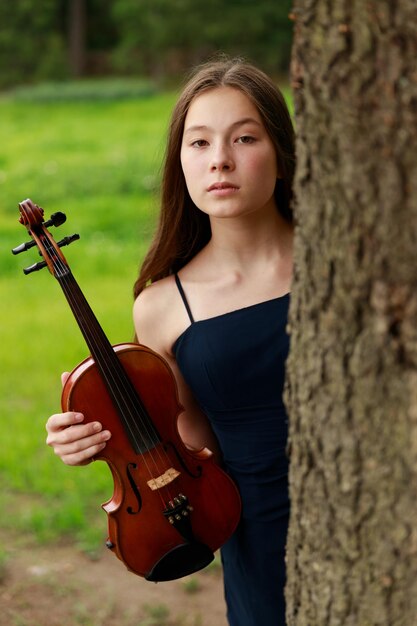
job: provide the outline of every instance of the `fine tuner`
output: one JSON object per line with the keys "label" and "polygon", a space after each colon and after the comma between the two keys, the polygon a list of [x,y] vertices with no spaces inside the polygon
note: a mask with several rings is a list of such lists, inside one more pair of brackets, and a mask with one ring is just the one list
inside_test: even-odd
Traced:
{"label": "fine tuner", "polygon": [[[54,212],[48,221],[42,222],[42,225],[45,229],[51,226],[60,227],[66,220],[66,215],[62,212]],[[12,249],[12,253],[16,255],[26,251],[38,244],[35,238],[30,241],[23,243]],[[48,265],[46,261],[38,262],[28,267],[23,269],[24,274],[26,275],[40,270]],[[79,239],[81,237],[77,234],[65,237],[55,244],[60,248],[66,246]],[[30,224],[26,224],[30,235],[34,234],[30,228]],[[42,255],[40,249],[38,254]]]}

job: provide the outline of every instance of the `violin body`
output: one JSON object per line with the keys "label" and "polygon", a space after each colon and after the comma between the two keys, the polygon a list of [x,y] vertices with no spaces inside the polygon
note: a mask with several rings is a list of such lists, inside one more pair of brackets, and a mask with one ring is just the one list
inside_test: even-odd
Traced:
{"label": "violin body", "polygon": [[[183,575],[182,570],[200,570],[200,562],[213,558],[212,554],[230,537],[239,522],[240,500],[236,486],[217,464],[207,449],[196,452],[189,451],[180,439],[177,428],[177,418],[183,407],[179,403],[175,379],[165,360],[147,347],[135,344],[119,344],[114,349],[153,420],[162,440],[153,450],[140,455],[134,453],[93,359],[88,358],[72,371],[62,391],[62,411],[78,411],[84,414],[86,423],[98,420],[113,434],[105,448],[96,458],[107,462],[113,475],[114,491],[112,498],[102,505],[108,516],[108,546],[125,564],[129,570],[149,580],[169,580]],[[161,496],[165,508],[170,497],[167,493],[168,487],[150,484],[150,469],[154,479],[179,473],[168,485],[172,498],[184,493],[192,510],[188,512],[192,535],[191,540],[186,540],[161,512]],[[154,465],[155,456],[158,460],[155,476]],[[196,554],[192,555],[194,542]]]}
{"label": "violin body", "polygon": [[28,199],[20,204],[21,222],[34,240],[16,247],[12,252],[18,254],[36,245],[44,260],[25,269],[25,275],[47,267],[58,281],[90,350],[91,355],[72,371],[64,386],[61,399],[63,411],[83,412],[85,423],[99,420],[112,436],[96,459],[107,462],[114,481],[114,495],[101,506],[108,515],[108,539],[105,545],[134,573],[154,582],[177,579],[201,569],[214,559],[213,552],[223,545],[235,530],[240,519],[241,505],[238,490],[231,478],[218,466],[209,450],[189,451],[178,434],[177,419],[183,408],[179,402],[175,378],[167,362],[159,355],[145,346],[134,344],[111,345],[80,289],[60,248],[79,238],[77,234],[55,243],[46,226],[58,226],[66,220],[63,213],[54,213],[48,222],[43,222],[43,210]]}

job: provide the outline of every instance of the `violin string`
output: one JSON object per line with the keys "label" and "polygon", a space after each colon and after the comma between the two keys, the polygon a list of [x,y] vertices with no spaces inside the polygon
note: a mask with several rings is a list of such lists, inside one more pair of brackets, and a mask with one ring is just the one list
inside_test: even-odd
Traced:
{"label": "violin string", "polygon": [[[62,260],[60,256],[56,251],[52,243],[52,235],[48,231],[49,238],[43,230],[43,236],[40,234],[40,238],[54,268],[58,273],[57,278],[60,277],[67,283],[67,288],[66,292],[71,299],[72,306],[75,307],[74,313],[77,320],[82,318],[82,309],[78,304],[77,299],[72,292],[70,279],[68,281],[69,269]],[[125,396],[129,396],[131,402],[135,403],[128,389],[124,388],[124,393],[120,396],[125,405],[125,412],[116,397],[114,398],[120,413],[123,415],[128,414],[129,418],[126,423],[136,447],[139,447],[139,442],[134,431],[134,427],[142,440],[139,427],[129,407],[124,400]],[[159,440],[152,423],[148,418],[147,422],[151,424],[152,431],[150,432],[146,423],[143,418],[143,411],[141,405],[138,406],[136,401],[137,409],[139,409],[139,417],[142,424],[142,430],[145,430],[147,436],[158,452],[159,460],[163,462],[159,450],[158,444]],[[106,385],[111,387],[110,377],[112,378],[113,386],[117,384],[111,369],[107,369],[110,376],[104,371],[102,371]],[[30,205],[24,208],[30,211],[32,217],[29,221],[31,224],[37,222],[37,217]],[[150,478],[153,478],[152,473],[146,459],[142,456]],[[157,463],[151,450],[149,450],[150,456],[157,471],[159,471]],[[107,365],[102,353],[100,354],[102,365]],[[99,351],[101,351],[97,335],[95,342]],[[90,332],[94,332],[94,325],[89,324]],[[167,462],[170,463],[169,457],[164,450]],[[85,318],[83,327],[87,328]],[[125,386],[122,378],[122,385]]]}
{"label": "violin string", "polygon": [[[105,364],[104,353],[101,349],[98,335],[95,332],[94,326],[89,323],[83,312],[82,308],[79,304],[75,294],[72,289],[71,282],[68,276],[68,271],[64,264],[60,261],[55,262],[55,266],[63,273],[57,276],[64,283],[66,283],[66,287],[65,291],[68,295],[75,315],[83,327],[89,329],[91,335],[96,335],[94,338],[94,342],[97,347],[97,351],[102,359],[103,366]],[[106,378],[106,382],[110,383],[110,379],[112,379],[112,383],[116,383],[115,377],[110,368],[108,368],[108,375],[104,370],[103,374]],[[132,436],[136,445],[139,446],[139,442],[135,434],[133,429],[136,425],[134,421],[128,424]],[[148,431],[146,435],[150,435],[150,439],[156,446],[156,433],[151,435]],[[122,408],[119,403],[118,408]],[[123,390],[127,393],[126,389]]]}
{"label": "violin string", "polygon": [[[124,422],[129,431],[136,446],[139,448],[138,434],[142,442],[144,439],[134,414],[138,415],[142,430],[154,446],[153,449],[148,450],[150,459],[158,475],[162,472],[158,466],[158,461],[155,455],[155,449],[159,460],[164,464],[159,451],[157,435],[149,431],[147,424],[147,420],[143,418],[142,411],[140,405],[136,406],[136,410],[133,414],[131,407],[127,401],[127,397],[132,401],[131,390],[125,387],[123,379],[121,380],[114,371],[108,367],[101,371],[104,381],[108,387],[112,388],[116,385],[122,392],[120,399],[114,397],[113,399],[119,411],[119,415],[126,416]],[[145,456],[141,456],[150,479],[154,478],[154,474]],[[75,300],[74,304],[78,318],[83,321],[82,313]],[[103,359],[104,354],[98,345],[97,352],[103,364],[107,365],[105,359]],[[69,297],[73,296],[70,283],[64,276],[64,280],[69,286]],[[91,333],[95,334],[94,327],[89,329]],[[158,494],[162,497],[158,489]],[[171,493],[169,495],[171,500]]]}
{"label": "violin string", "polygon": [[[57,270],[57,278],[60,278],[66,285],[66,291],[71,299],[71,304],[74,308],[74,312],[80,320],[84,317],[84,324],[88,323],[87,322],[77,301],[72,289],[71,282],[68,276],[69,271],[58,255],[51,255],[49,250],[48,253],[54,266]],[[119,410],[123,415],[128,414],[129,418],[126,424],[136,445],[139,447],[139,443],[137,437],[138,432],[141,438],[139,426],[136,422],[129,406],[125,403],[123,408],[115,398]],[[153,432],[150,431],[141,413],[141,408],[139,405],[139,417],[142,427],[150,441],[154,444],[160,462],[164,465],[164,459],[162,458],[158,444],[159,440],[153,427],[152,428]],[[108,367],[106,372],[102,372],[104,378],[107,385],[117,384],[114,373]],[[149,455],[158,473],[161,471],[158,467],[158,462],[155,457],[155,453],[150,449]],[[146,458],[142,455],[143,460],[150,478],[153,479],[154,477]],[[121,380],[122,388],[126,395],[134,402],[129,389],[126,389],[123,379]],[[101,357],[105,356],[99,345],[98,337],[95,335],[96,344]],[[169,499],[172,500],[172,495],[170,492],[169,485],[163,485],[166,489]],[[171,464],[169,456],[164,449],[165,462]],[[89,324],[90,332],[96,334],[93,326]],[[162,495],[159,488],[158,493],[163,501]],[[103,365],[106,361],[103,357]],[[135,427],[137,432],[134,432]]]}

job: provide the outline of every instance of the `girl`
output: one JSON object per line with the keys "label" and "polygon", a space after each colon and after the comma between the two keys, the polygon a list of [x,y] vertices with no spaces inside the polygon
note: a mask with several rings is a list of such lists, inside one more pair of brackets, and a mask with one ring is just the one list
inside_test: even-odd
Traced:
{"label": "girl", "polygon": [[[177,425],[185,444],[193,449],[210,448],[237,483],[242,499],[242,517],[238,529],[221,551],[229,626],[284,626],[285,543],[289,510],[286,455],[287,419],[282,397],[288,342],[286,327],[292,271],[292,237],[291,189],[295,162],[293,129],[285,101],[270,79],[257,68],[238,60],[213,62],[199,69],[183,90],[172,115],[164,169],[160,221],[155,237],[135,285],[134,321],[138,340],[164,356],[175,373],[184,410]],[[80,414],[66,413],[52,416],[47,422],[48,443],[68,466],[88,464],[112,435],[98,423],[83,425]]]}

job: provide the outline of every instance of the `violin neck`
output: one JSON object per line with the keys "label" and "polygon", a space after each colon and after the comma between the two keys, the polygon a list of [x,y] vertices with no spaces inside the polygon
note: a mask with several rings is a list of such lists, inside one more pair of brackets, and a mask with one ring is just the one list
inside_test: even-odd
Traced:
{"label": "violin neck", "polygon": [[85,340],[113,403],[125,428],[126,433],[135,452],[141,455],[161,441],[152,421],[113,348],[70,270],[63,275],[56,276]]}

